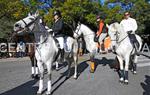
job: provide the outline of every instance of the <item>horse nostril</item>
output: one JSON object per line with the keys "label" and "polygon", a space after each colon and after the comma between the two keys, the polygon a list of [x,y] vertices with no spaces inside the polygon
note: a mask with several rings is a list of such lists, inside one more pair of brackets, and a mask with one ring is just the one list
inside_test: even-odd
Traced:
{"label": "horse nostril", "polygon": [[15,24],[15,27],[19,27],[19,24]]}

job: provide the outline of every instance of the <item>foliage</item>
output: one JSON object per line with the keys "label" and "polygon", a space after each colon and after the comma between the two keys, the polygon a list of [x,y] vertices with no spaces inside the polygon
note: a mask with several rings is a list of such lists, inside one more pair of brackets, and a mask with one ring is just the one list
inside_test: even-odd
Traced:
{"label": "foliage", "polygon": [[[68,22],[71,26],[73,21],[77,22],[79,21],[85,24],[90,25],[89,27],[96,27],[96,15],[100,14],[101,15],[105,15],[106,19],[106,23],[111,23],[112,20],[116,20],[116,21],[120,22],[123,17],[123,12],[120,11],[120,6],[115,6],[114,8],[110,9],[107,8],[107,1],[103,7],[98,3],[94,2],[89,2],[89,0],[53,0],[53,9],[49,9],[49,14],[43,14],[45,13],[41,10],[38,11],[40,11],[40,15],[44,17],[44,21],[47,22],[48,26],[51,27],[53,20],[53,16],[52,14],[54,10],[59,9],[62,13],[63,18],[67,24]],[[0,0],[0,36],[2,37],[6,37],[8,32],[11,32],[13,28],[13,23],[18,20],[24,18],[28,13],[29,12],[37,9],[37,6],[43,4],[36,1],[38,0],[30,0],[31,5],[29,6],[25,6],[21,0]],[[134,18],[136,19],[139,27],[138,29],[138,33],[142,34],[147,33],[149,33],[145,31],[149,31],[150,26],[149,21],[150,23],[150,4],[143,0],[119,0],[120,1],[125,3],[132,2],[134,3],[133,9],[129,10]],[[109,0],[109,2],[113,2],[118,1],[118,0]]]}

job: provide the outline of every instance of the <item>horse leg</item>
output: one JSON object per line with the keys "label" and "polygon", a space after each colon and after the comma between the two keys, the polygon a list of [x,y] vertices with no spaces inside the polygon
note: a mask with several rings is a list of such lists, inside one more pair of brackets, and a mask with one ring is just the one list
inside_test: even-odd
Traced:
{"label": "horse leg", "polygon": [[43,90],[43,86],[44,74],[44,70],[43,63],[39,60],[38,59],[37,63],[39,70],[40,74],[39,87],[38,91],[37,92],[38,95],[41,95]]}
{"label": "horse leg", "polygon": [[130,55],[127,55],[125,58],[125,71],[124,80],[125,84],[128,84],[128,73],[129,65]]}
{"label": "horse leg", "polygon": [[56,70],[57,72],[59,68],[59,66],[58,61],[55,62]]}
{"label": "horse leg", "polygon": [[133,74],[136,74],[137,73],[136,69],[137,71],[137,62],[138,56],[136,55],[134,56],[133,65]]}
{"label": "horse leg", "polygon": [[48,76],[47,89],[47,93],[45,94],[50,95],[51,94],[51,90],[52,86],[51,81],[51,75],[52,77],[51,72],[52,69],[50,68],[52,67],[51,64],[52,66],[50,59],[46,64],[47,68]]}
{"label": "horse leg", "polygon": [[34,55],[33,61],[34,59],[34,63],[35,73],[35,78],[38,79],[39,79],[39,70],[37,65],[37,61]]}
{"label": "horse leg", "polygon": [[32,68],[31,66],[31,70],[32,72],[31,77],[37,79],[39,78],[38,74],[39,74],[37,63],[36,58],[34,57],[30,57]]}
{"label": "horse leg", "polygon": [[38,79],[39,79],[39,70],[37,65],[37,61],[35,59],[35,78]]}
{"label": "horse leg", "polygon": [[121,57],[117,55],[118,60],[120,65],[120,69],[119,73],[120,79],[118,80],[122,83],[124,80],[124,74],[123,65],[123,61]]}
{"label": "horse leg", "polygon": [[35,71],[34,64],[34,63],[31,59],[31,66],[32,64],[31,71],[31,77],[34,78]]}
{"label": "horse leg", "polygon": [[94,53],[90,53],[90,73],[94,73],[95,69],[95,68],[94,55]]}
{"label": "horse leg", "polygon": [[71,63],[72,63],[70,59],[68,57],[67,60],[66,60],[68,64],[68,69],[66,78],[68,79],[70,77],[71,69]]}
{"label": "horse leg", "polygon": [[34,57],[30,57],[31,63],[31,67],[32,65],[31,70],[31,77],[34,78],[35,78],[35,68]]}
{"label": "horse leg", "polygon": [[73,56],[74,60],[75,67],[74,72],[74,79],[77,79],[77,64],[78,56],[77,58],[78,54],[77,54]]}

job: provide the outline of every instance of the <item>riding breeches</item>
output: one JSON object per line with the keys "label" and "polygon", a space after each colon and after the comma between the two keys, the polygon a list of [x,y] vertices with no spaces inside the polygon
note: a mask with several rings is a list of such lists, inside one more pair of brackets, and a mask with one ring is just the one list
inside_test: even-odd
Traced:
{"label": "riding breeches", "polygon": [[64,38],[62,37],[56,37],[57,41],[58,40],[60,47],[60,49],[64,49]]}
{"label": "riding breeches", "polygon": [[100,37],[99,38],[98,42],[101,42],[106,38],[107,34],[108,33],[101,33]]}

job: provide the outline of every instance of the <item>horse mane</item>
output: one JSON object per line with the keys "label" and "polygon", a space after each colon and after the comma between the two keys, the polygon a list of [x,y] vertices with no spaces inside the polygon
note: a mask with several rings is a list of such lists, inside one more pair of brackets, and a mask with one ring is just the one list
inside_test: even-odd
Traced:
{"label": "horse mane", "polygon": [[92,32],[95,33],[93,30],[86,25],[82,23],[81,25],[84,26],[84,29],[87,29]]}

